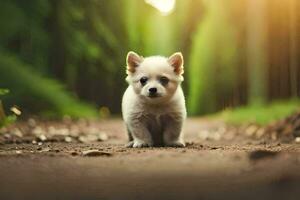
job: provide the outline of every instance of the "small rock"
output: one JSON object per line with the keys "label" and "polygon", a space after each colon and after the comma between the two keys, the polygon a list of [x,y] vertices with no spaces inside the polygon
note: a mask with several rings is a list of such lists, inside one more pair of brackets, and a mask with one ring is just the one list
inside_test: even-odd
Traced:
{"label": "small rock", "polygon": [[97,150],[86,150],[88,151],[83,151],[82,154],[84,156],[92,157],[97,156],[109,156],[113,155],[111,153]]}
{"label": "small rock", "polygon": [[36,122],[35,119],[31,118],[28,120],[28,125],[32,128],[34,128],[36,126]]}
{"label": "small rock", "polygon": [[19,108],[18,108],[15,106],[11,107],[10,109],[14,114],[19,116],[19,115],[23,114],[22,113]]}
{"label": "small rock", "polygon": [[79,128],[77,126],[73,125],[71,125],[69,132],[70,132],[70,136],[74,137],[78,137],[80,132]]}
{"label": "small rock", "polygon": [[40,151],[44,152],[48,152],[52,150],[48,147],[44,148]]}
{"label": "small rock", "polygon": [[272,132],[271,135],[271,139],[275,141],[276,139],[277,141],[277,132]]}
{"label": "small rock", "polygon": [[88,127],[86,131],[88,135],[97,135],[99,131],[98,130],[97,128],[93,127],[89,127],[89,129]]}
{"label": "small rock", "polygon": [[69,134],[69,129],[65,128],[60,128],[62,129],[57,129],[57,133],[55,134],[59,135],[68,136]]}
{"label": "small rock", "polygon": [[98,135],[98,141],[104,141],[108,140],[108,135],[106,133],[102,132],[101,131]]}
{"label": "small rock", "polygon": [[300,137],[296,137],[295,140],[296,143],[300,143]]}
{"label": "small rock", "polygon": [[39,140],[44,142],[45,140],[46,142],[47,138],[46,136],[42,134],[43,135],[39,135],[38,138]]}
{"label": "small rock", "polygon": [[72,142],[72,138],[68,136],[65,137],[65,142],[69,143]]}
{"label": "small rock", "polygon": [[249,126],[246,130],[246,135],[250,137],[251,137],[255,134],[258,129],[258,127],[254,125]]}
{"label": "small rock", "polygon": [[12,130],[12,132],[15,136],[19,137],[23,137],[23,133],[19,130],[21,129],[16,128]]}
{"label": "small rock", "polygon": [[56,130],[54,126],[49,126],[48,129],[48,133],[51,135],[56,135]]}
{"label": "small rock", "polygon": [[80,136],[78,139],[79,141],[83,143],[87,143],[96,142],[98,139],[99,138],[95,135],[90,134],[85,136]]}
{"label": "small rock", "polygon": [[20,150],[16,150],[16,154],[21,154],[24,153]]}
{"label": "small rock", "polygon": [[210,132],[206,130],[202,130],[204,131],[200,131],[198,134],[198,137],[202,140],[207,140],[209,137]]}
{"label": "small rock", "polygon": [[215,132],[215,133],[211,135],[211,139],[215,141],[219,141],[221,138],[221,134],[219,132]]}
{"label": "small rock", "polygon": [[38,144],[40,147],[43,143],[42,142],[38,142]]}
{"label": "small rock", "polygon": [[265,129],[264,128],[260,128],[256,131],[255,136],[258,140],[259,139],[263,136],[264,136],[265,132]]}
{"label": "small rock", "polygon": [[12,136],[9,134],[4,134],[4,138],[7,139],[11,139]]}
{"label": "small rock", "polygon": [[44,134],[44,130],[39,126],[35,127],[32,131],[33,134],[37,136]]}

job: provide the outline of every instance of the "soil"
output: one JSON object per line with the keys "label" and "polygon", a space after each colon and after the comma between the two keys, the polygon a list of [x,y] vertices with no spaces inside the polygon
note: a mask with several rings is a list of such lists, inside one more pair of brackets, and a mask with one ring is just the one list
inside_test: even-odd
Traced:
{"label": "soil", "polygon": [[185,136],[187,143],[186,148],[168,148],[164,147],[135,149],[124,147],[127,137],[122,121],[118,119],[95,121],[80,120],[75,122],[69,119],[57,122],[29,120],[1,130],[0,143],[0,199],[116,199],[300,199],[300,193],[300,144],[295,141],[287,141],[276,140],[266,137],[254,138],[228,128],[223,122],[201,118],[187,119],[185,127]]}

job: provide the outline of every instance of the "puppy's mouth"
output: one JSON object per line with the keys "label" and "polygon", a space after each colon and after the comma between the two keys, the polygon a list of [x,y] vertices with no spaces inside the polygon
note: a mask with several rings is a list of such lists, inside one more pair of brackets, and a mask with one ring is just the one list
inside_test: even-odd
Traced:
{"label": "puppy's mouth", "polygon": [[159,94],[148,94],[148,97],[151,98],[157,98],[162,96]]}

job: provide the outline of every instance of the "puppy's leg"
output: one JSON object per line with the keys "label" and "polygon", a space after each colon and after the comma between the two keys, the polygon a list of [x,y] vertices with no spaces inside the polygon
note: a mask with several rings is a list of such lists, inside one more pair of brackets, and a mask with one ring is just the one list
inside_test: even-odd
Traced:
{"label": "puppy's leg", "polygon": [[129,128],[128,129],[128,125],[126,125],[127,129],[128,138],[129,142],[124,146],[127,147],[132,147],[134,142],[133,139],[132,133],[131,132]]}
{"label": "puppy's leg", "polygon": [[164,131],[163,135],[164,141],[165,146],[176,147],[185,147],[185,144],[182,137],[183,137],[182,132],[182,127],[184,119],[183,117],[179,116],[169,116],[165,118],[164,123]]}
{"label": "puppy's leg", "polygon": [[128,144],[127,146],[129,147],[138,148],[145,147],[149,147],[153,146],[153,143],[151,135],[145,124],[141,121],[137,119],[133,120],[132,119],[128,127],[133,138],[133,141]]}
{"label": "puppy's leg", "polygon": [[132,141],[133,141],[133,137],[131,132],[129,128],[128,129],[128,125],[126,126],[127,130],[128,138],[129,142]]}

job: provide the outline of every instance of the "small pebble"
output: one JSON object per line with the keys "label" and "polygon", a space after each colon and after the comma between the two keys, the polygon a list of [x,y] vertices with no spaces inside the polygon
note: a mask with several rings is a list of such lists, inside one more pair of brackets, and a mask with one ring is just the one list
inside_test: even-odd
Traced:
{"label": "small pebble", "polygon": [[38,139],[41,141],[46,141],[47,139],[47,137],[46,136],[42,134],[43,135],[38,136]]}
{"label": "small pebble", "polygon": [[15,129],[14,128],[12,132],[15,136],[19,137],[23,137],[23,133],[19,130],[21,129],[16,128]]}
{"label": "small pebble", "polygon": [[84,156],[92,157],[97,156],[111,156],[112,154],[107,152],[96,150],[86,150],[88,151],[83,151],[82,154]]}
{"label": "small pebble", "polygon": [[108,137],[106,133],[102,132],[101,131],[98,135],[98,141],[104,141],[108,140]]}
{"label": "small pebble", "polygon": [[6,139],[10,139],[11,137],[11,135],[9,134],[4,134],[4,138]]}
{"label": "small pebble", "polygon": [[33,128],[34,127],[36,126],[36,121],[32,118],[31,117],[28,121],[28,125]]}
{"label": "small pebble", "polygon": [[20,150],[16,150],[16,154],[21,154],[24,153]]}
{"label": "small pebble", "polygon": [[65,142],[69,143],[72,142],[72,138],[68,136],[65,137]]}
{"label": "small pebble", "polygon": [[52,150],[48,147],[44,148],[40,151],[44,152],[48,152]]}

